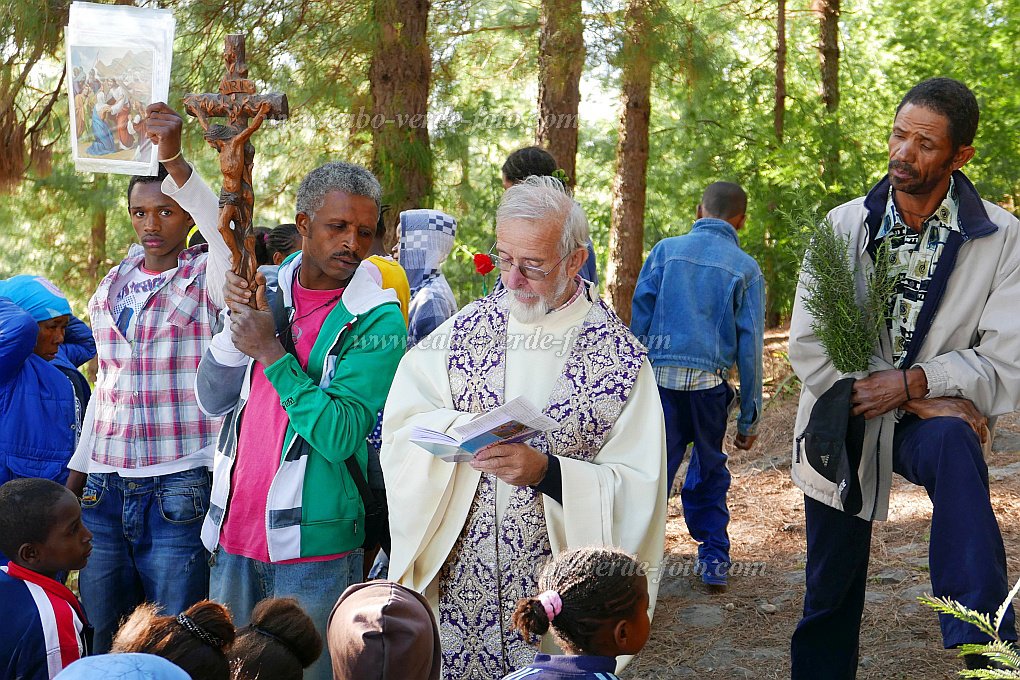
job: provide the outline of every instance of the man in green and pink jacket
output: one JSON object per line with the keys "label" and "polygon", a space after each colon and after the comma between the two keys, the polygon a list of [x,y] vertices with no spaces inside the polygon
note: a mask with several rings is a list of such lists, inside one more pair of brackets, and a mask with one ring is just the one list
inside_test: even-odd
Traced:
{"label": "man in green and pink jacket", "polygon": [[[303,251],[281,265],[277,288],[267,291],[262,277],[255,292],[256,308],[248,307],[249,289],[242,280],[229,274],[226,296],[230,317],[201,362],[196,387],[199,404],[206,412],[226,416],[216,452],[210,507],[201,537],[213,555],[210,582],[210,597],[230,606],[237,625],[246,625],[255,604],[266,597],[295,596],[323,634],[332,605],[347,586],[361,580],[365,509],[345,461],[353,455],[364,475],[368,458],[365,440],[383,403],[405,346],[406,329],[394,292],[381,288],[360,264],[369,251],[378,219],[380,186],[370,172],[358,166],[334,161],[309,173],[298,190],[296,223],[303,239]],[[311,666],[308,677],[331,678],[329,658]],[[279,329],[268,300],[278,296],[286,320]]]}

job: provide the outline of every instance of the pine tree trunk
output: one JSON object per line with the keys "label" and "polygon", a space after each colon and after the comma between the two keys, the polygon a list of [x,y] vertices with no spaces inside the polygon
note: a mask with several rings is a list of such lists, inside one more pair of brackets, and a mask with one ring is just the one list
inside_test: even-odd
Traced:
{"label": "pine tree trunk", "polygon": [[784,126],[786,90],[786,64],[787,56],[786,33],[786,0],[778,0],[776,58],[774,112],[774,131],[778,146],[782,146]]}
{"label": "pine tree trunk", "polygon": [[838,111],[840,97],[839,86],[839,32],[838,25],[840,13],[840,0],[812,0],[812,9],[819,14],[820,30],[819,48],[821,79],[821,96],[827,115],[822,127],[823,141],[822,174],[828,184],[833,183],[839,171],[840,135]]}
{"label": "pine tree trunk", "polygon": [[[87,270],[90,283],[89,289],[94,290],[98,288],[102,270],[107,258],[107,209],[98,203],[92,208],[92,219],[89,248]],[[105,181],[97,178],[96,189],[96,193],[102,193]],[[98,178],[103,177],[97,174]]]}
{"label": "pine tree trunk", "polygon": [[623,47],[622,104],[617,152],[617,165],[612,191],[612,204],[606,289],[610,303],[623,321],[629,324],[633,294],[642,263],[644,214],[646,201],[646,177],[649,152],[649,135],[652,58],[647,46],[650,41],[651,0],[630,0],[625,19],[627,30]]}
{"label": "pine tree trunk", "polygon": [[[87,271],[89,282],[88,290],[96,290],[103,273],[107,258],[107,211],[104,205],[100,203],[92,207],[92,219],[87,266]],[[85,373],[90,382],[94,385],[98,372],[98,358],[94,358],[86,364]],[[96,193],[101,194],[106,183],[105,176],[96,174]]]}
{"label": "pine tree trunk", "polygon": [[373,168],[383,187],[383,203],[392,206],[387,215],[386,243],[394,243],[398,214],[404,210],[431,206],[433,188],[432,165],[427,119],[431,71],[431,57],[427,40],[427,30],[430,0],[374,0],[373,13],[378,32],[369,72],[372,112]]}
{"label": "pine tree trunk", "polygon": [[[774,239],[772,228],[780,230],[784,227],[776,212],[777,204],[771,199],[767,205],[768,215],[764,224],[763,235],[759,257],[766,283],[765,326],[769,328],[779,326],[780,318],[774,289],[777,276],[775,259],[772,244]],[[774,132],[777,147],[782,147],[783,141],[785,112],[787,47],[786,42],[786,0],[777,0],[777,25],[774,114]]]}
{"label": "pine tree trunk", "polygon": [[583,32],[582,5],[581,0],[545,0],[542,4],[542,25],[539,41],[539,118],[536,135],[538,144],[547,148],[567,175],[572,188],[576,183],[575,171],[578,139],[578,110],[580,97],[579,84],[585,59]]}
{"label": "pine tree trunk", "polygon": [[822,96],[827,112],[832,113],[838,109],[840,95],[839,90],[839,56],[840,58],[838,24],[840,13],[840,5],[839,0],[813,0],[812,9],[819,14],[820,30],[819,46],[822,90]]}

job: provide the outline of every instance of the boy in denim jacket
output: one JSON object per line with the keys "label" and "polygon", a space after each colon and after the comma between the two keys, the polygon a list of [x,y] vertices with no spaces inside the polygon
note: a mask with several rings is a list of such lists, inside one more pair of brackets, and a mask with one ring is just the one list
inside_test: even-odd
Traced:
{"label": "boy in denim jacket", "polygon": [[680,495],[690,535],[699,542],[697,570],[712,591],[723,591],[726,586],[729,563],[728,514],[726,495],[731,481],[722,447],[729,409],[735,395],[727,380],[730,368],[735,364],[740,374],[740,408],[735,445],[744,451],[753,445],[761,409],[764,320],[764,280],[757,262],[740,248],[737,232],[745,224],[747,197],[740,185],[718,181],[707,188],[697,209],[697,219],[688,235],[664,239],[653,248],[640,273],[633,299],[631,329],[647,346],[662,401],[667,435],[667,486],[670,490],[689,444],[693,444],[692,457]]}

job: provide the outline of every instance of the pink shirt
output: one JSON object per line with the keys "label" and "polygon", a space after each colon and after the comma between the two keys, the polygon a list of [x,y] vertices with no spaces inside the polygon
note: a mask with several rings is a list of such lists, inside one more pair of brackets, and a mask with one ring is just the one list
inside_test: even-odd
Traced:
{"label": "pink shirt", "polygon": [[[244,409],[232,475],[231,494],[225,520],[221,531],[220,544],[228,553],[270,563],[267,541],[267,503],[270,486],[281,462],[283,444],[288,424],[288,418],[275,389],[265,376],[263,365],[255,361],[252,371],[250,394]],[[339,300],[343,289],[325,290],[310,290],[302,287],[296,278],[292,288],[295,310],[291,326],[298,360],[302,368],[306,368],[310,353],[325,319]],[[340,558],[342,554],[285,560],[280,564],[322,561]]]}

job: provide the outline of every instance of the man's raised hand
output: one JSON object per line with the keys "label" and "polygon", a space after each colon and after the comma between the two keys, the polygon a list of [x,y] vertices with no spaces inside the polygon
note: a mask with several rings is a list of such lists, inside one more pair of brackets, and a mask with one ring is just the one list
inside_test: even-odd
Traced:
{"label": "man's raised hand", "polygon": [[270,366],[287,353],[277,338],[275,321],[266,297],[266,280],[262,273],[256,274],[255,309],[236,299],[249,291],[236,286],[238,281],[243,282],[241,278],[228,271],[225,295],[230,312],[231,334],[235,348],[259,362],[264,366]]}
{"label": "man's raised hand", "polygon": [[[223,292],[225,301],[229,309],[234,312],[236,307],[242,306],[247,307],[251,296],[247,281],[232,271],[228,270],[225,274],[225,280]],[[255,277],[257,283],[259,274]],[[262,279],[263,283],[265,279],[263,275]]]}
{"label": "man's raised hand", "polygon": [[162,102],[156,102],[146,107],[146,135],[153,144],[158,146],[158,158],[179,187],[186,183],[191,173],[191,168],[183,158],[182,149],[182,137],[183,121],[180,115],[166,104]]}

